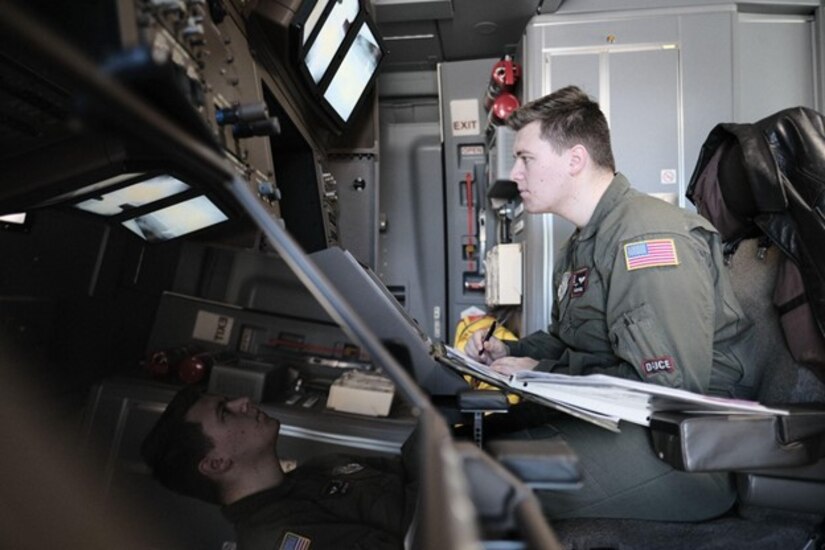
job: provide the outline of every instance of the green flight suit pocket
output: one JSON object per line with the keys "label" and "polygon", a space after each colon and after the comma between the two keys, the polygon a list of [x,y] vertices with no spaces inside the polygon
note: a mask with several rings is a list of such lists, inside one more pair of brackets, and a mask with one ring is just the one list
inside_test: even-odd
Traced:
{"label": "green flight suit pocket", "polygon": [[604,287],[601,277],[595,269],[581,268],[571,273],[568,294],[563,305],[559,332],[563,340],[572,348],[598,354],[612,354],[605,321],[605,300]]}
{"label": "green flight suit pocket", "polygon": [[661,337],[651,310],[645,303],[638,307],[622,314],[610,326],[610,339],[616,356],[631,365],[642,381],[672,387],[682,387],[683,377],[672,352]]}

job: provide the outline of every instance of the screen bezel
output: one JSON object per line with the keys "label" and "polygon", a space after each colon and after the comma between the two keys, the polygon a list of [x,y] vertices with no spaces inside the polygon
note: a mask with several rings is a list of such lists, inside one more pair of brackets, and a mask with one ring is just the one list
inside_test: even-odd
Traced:
{"label": "screen bezel", "polygon": [[[369,96],[387,52],[377,27],[371,17],[364,0],[358,0],[358,13],[320,80],[316,82],[306,66],[304,60],[334,8],[336,0],[318,0],[314,2],[306,2],[299,9],[290,26],[292,57],[305,87],[311,92],[320,111],[340,129],[347,127],[354,119]],[[366,25],[373,36],[380,52],[374,71],[364,86],[359,98],[355,103],[349,117],[345,119],[341,117],[325,96],[332,80],[341,68],[343,60],[352,47],[363,25]],[[303,30],[311,13],[319,2],[328,2],[304,44],[303,40]]]}

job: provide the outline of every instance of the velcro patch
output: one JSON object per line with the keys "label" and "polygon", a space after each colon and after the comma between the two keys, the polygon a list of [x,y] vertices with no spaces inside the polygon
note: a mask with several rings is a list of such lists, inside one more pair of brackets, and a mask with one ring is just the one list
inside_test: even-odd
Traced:
{"label": "velcro patch", "polygon": [[583,268],[576,271],[571,274],[571,288],[570,293],[573,298],[579,297],[583,295],[587,288],[589,269],[587,268]]}
{"label": "velcro patch", "polygon": [[344,495],[349,491],[350,487],[350,482],[341,480],[332,480],[323,487],[322,494],[327,496]]}
{"label": "velcro patch", "polygon": [[648,376],[664,372],[671,373],[675,371],[675,360],[670,356],[661,356],[651,359],[647,359],[642,362],[642,371],[646,377]]}
{"label": "velcro patch", "polygon": [[673,239],[653,239],[624,244],[624,254],[628,271],[639,269],[655,267],[679,265],[675,244]]}
{"label": "velcro patch", "polygon": [[286,533],[278,550],[309,550],[311,543],[311,539],[291,532],[286,532]]}

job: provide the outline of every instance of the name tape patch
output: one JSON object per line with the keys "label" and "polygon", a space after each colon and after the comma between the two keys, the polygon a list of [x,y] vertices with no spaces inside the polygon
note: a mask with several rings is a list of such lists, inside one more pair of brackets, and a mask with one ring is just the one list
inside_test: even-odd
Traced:
{"label": "name tape patch", "polygon": [[648,376],[664,372],[671,373],[675,371],[675,360],[670,356],[661,356],[654,358],[644,360],[642,364],[642,370],[645,376]]}
{"label": "name tape patch", "polygon": [[655,267],[679,265],[675,244],[673,239],[653,239],[624,244],[624,254],[628,271],[639,269]]}

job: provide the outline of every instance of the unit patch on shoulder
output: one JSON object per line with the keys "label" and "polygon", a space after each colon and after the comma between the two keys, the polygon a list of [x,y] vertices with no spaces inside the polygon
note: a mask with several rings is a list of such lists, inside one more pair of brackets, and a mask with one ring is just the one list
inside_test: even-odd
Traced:
{"label": "unit patch on shoulder", "polygon": [[675,371],[675,360],[670,356],[661,356],[650,359],[643,360],[642,365],[642,370],[645,376],[648,376],[664,372],[671,373]]}
{"label": "unit patch on shoulder", "polygon": [[572,273],[571,278],[571,289],[570,291],[571,297],[576,298],[582,296],[585,292],[587,288],[589,269],[587,268],[582,268]]}
{"label": "unit patch on shoulder", "polygon": [[349,464],[337,466],[332,470],[332,475],[350,475],[361,471],[365,468],[363,465],[356,463],[349,463]]}
{"label": "unit patch on shoulder", "polygon": [[286,532],[279,547],[279,550],[309,550],[311,543],[311,539],[291,532]]}
{"label": "unit patch on shoulder", "polygon": [[624,244],[624,254],[628,271],[645,268],[679,265],[675,244],[673,239],[653,239]]}

